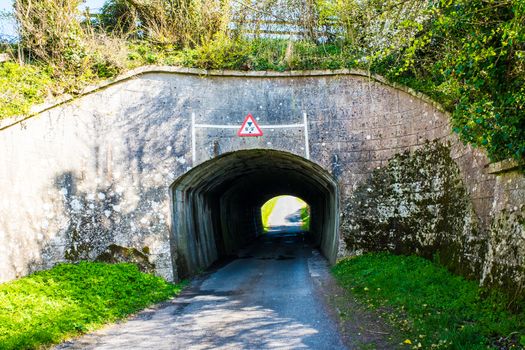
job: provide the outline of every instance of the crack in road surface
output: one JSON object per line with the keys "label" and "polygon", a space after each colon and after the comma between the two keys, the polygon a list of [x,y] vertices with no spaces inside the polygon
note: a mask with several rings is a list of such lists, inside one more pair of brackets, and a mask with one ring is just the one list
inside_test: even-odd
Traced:
{"label": "crack in road surface", "polygon": [[207,275],[197,279],[178,297],[156,309],[145,310],[133,318],[120,324],[109,326],[99,331],[59,345],[56,349],[196,349],[345,349],[336,323],[330,316],[313,279],[322,274],[328,274],[327,264],[311,246],[303,242],[302,237],[296,233],[273,233],[266,236],[256,244],[240,253],[241,259],[235,259],[226,265]]}

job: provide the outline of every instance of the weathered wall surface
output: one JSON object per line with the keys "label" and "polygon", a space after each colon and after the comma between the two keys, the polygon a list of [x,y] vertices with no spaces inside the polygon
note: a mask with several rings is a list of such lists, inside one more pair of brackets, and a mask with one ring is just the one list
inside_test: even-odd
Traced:
{"label": "weathered wall surface", "polygon": [[0,244],[2,248],[0,267],[0,280],[10,279],[61,261],[94,258],[112,243],[140,249],[149,247],[158,272],[169,278],[171,269],[168,240],[169,208],[167,188],[178,174],[182,174],[188,167],[189,151],[188,118],[179,117],[181,106],[189,96],[179,98],[167,76],[152,75],[144,79],[131,80],[42,113],[26,122],[0,131],[0,147],[4,150],[0,158],[0,184],[2,195],[0,202]]}
{"label": "weathered wall surface", "polygon": [[[459,221],[450,237],[460,235],[463,246],[469,246],[471,237],[486,242],[486,254],[474,257],[482,262],[482,276],[488,281],[506,269],[522,269],[525,253],[523,238],[523,178],[519,173],[500,176],[486,172],[487,160],[483,153],[465,146],[451,134],[447,116],[428,101],[360,74],[348,72],[264,73],[217,72],[206,76],[201,72],[156,67],[125,79],[77,99],[42,112],[27,120],[11,126],[5,120],[0,134],[0,192],[0,282],[64,261],[96,257],[112,243],[141,250],[146,247],[158,273],[168,278],[173,277],[169,239],[171,225],[169,187],[173,181],[196,165],[229,151],[257,148],[283,150],[310,159],[331,173],[339,184],[341,208],[352,208],[352,194],[359,193],[374,179],[373,171],[385,171],[391,178],[390,183],[412,184],[407,188],[417,190],[416,182],[402,179],[415,169],[397,155],[407,151],[417,158],[427,157],[415,151],[428,146],[427,139],[447,145],[447,164],[427,162],[427,176],[439,175],[435,182],[416,177],[426,191],[452,182],[463,202],[461,210],[471,214],[472,229],[459,227],[466,221]],[[247,113],[251,113],[265,126],[303,123],[303,113],[307,114],[308,131],[304,128],[265,128],[262,138],[237,138],[236,130]],[[349,237],[346,252],[342,244],[341,253],[368,248]],[[501,236],[502,226],[515,228],[512,238]],[[411,193],[406,199],[408,207],[421,199]],[[348,238],[352,231],[343,226],[342,235]],[[225,128],[210,128],[209,124],[230,126]],[[354,212],[343,211],[347,221]],[[437,219],[442,213],[436,208],[433,214]],[[192,114],[195,123],[204,127],[192,128]],[[391,214],[380,213],[386,221]],[[446,168],[449,164],[451,171],[447,176]],[[515,256],[511,263],[507,256]]]}
{"label": "weathered wall surface", "polygon": [[482,275],[482,282],[489,285],[494,284],[499,285],[514,291],[517,296],[525,297],[524,293],[525,287],[525,187],[524,166],[512,161],[507,161],[493,164],[488,168],[488,172],[497,176],[495,187],[495,192],[491,214],[492,218],[487,237],[487,250],[484,268]]}
{"label": "weathered wall surface", "polygon": [[481,276],[486,248],[486,240],[483,234],[458,168],[450,156],[450,149],[447,145],[434,141],[413,152],[408,152],[394,156],[386,167],[377,170],[352,193],[345,211],[346,218],[342,225],[344,230],[347,247],[354,251],[362,250],[369,251],[388,250],[400,254],[411,254],[416,253],[431,259],[437,259],[457,273],[474,278]]}

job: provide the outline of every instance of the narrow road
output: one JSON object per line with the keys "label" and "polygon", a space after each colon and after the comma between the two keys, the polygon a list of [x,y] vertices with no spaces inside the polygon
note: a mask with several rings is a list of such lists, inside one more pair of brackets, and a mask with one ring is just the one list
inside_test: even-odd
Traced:
{"label": "narrow road", "polygon": [[329,273],[324,259],[307,244],[303,242],[302,236],[295,233],[271,233],[252,247],[240,253],[238,258],[212,273],[196,281],[176,299],[156,310],[147,310],[128,321],[60,345],[57,349],[250,349],[345,349],[335,323],[330,316],[318,291],[319,283],[315,281],[316,277]]}

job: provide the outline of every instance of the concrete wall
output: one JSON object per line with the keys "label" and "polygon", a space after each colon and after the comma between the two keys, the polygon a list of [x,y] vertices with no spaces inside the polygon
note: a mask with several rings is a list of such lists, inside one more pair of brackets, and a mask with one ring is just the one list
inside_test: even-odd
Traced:
{"label": "concrete wall", "polygon": [[[495,190],[504,183],[484,169],[488,162],[483,152],[464,146],[450,131],[448,116],[431,102],[406,90],[387,85],[378,77],[369,77],[359,72],[338,71],[277,73],[206,72],[194,70],[154,67],[141,69],[78,98],[41,111],[27,120],[4,119],[0,127],[0,190],[2,194],[0,201],[0,281],[12,279],[61,261],[94,258],[111,243],[141,249],[147,246],[158,273],[168,278],[173,277],[169,239],[171,222],[169,188],[174,181],[193,167],[220,154],[243,149],[276,149],[309,158],[331,174],[338,182],[342,206],[350,200],[352,193],[370,178],[374,169],[386,167],[396,154],[421,148],[431,139],[450,145],[450,156],[457,166],[481,231],[489,233],[494,217],[499,216],[501,201]],[[302,124],[306,112],[308,131],[304,127],[264,129],[265,135],[260,138],[237,138],[236,130],[247,113],[252,113],[262,126]],[[523,211],[523,187],[505,205]],[[226,125],[230,128],[209,128],[208,124]],[[195,122],[203,127],[192,128],[192,114]],[[341,254],[347,254],[342,245]]]}
{"label": "concrete wall", "polygon": [[351,251],[371,251],[386,250],[401,254],[418,254],[433,260],[439,260],[451,270],[468,277],[479,278],[483,268],[486,243],[471,201],[468,195],[457,164],[451,159],[449,147],[439,142],[432,142],[413,152],[395,155],[390,161],[388,165],[376,171],[354,191],[347,201],[342,225],[347,246]]}
{"label": "concrete wall", "polygon": [[496,176],[496,182],[494,186],[494,196],[491,211],[491,221],[487,238],[487,249],[482,279],[483,283],[489,285],[496,284],[512,290],[516,296],[524,297],[525,281],[525,178],[524,174],[525,166],[514,161],[505,161],[489,165],[487,172]]}

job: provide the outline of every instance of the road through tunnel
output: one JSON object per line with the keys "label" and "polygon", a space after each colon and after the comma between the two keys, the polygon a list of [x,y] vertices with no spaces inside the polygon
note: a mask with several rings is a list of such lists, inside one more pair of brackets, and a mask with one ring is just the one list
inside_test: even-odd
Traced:
{"label": "road through tunnel", "polygon": [[337,255],[339,241],[338,232],[338,209],[339,196],[337,184],[330,174],[320,166],[306,159],[286,152],[270,150],[255,149],[228,153],[198,165],[173,183],[171,187],[173,222],[170,240],[175,279],[193,275],[222,257],[233,255],[239,249],[251,242],[263,233],[260,211],[262,205],[270,199],[278,195],[289,195],[301,198],[310,206],[310,234],[313,245],[317,247],[330,263],[334,263]]}

